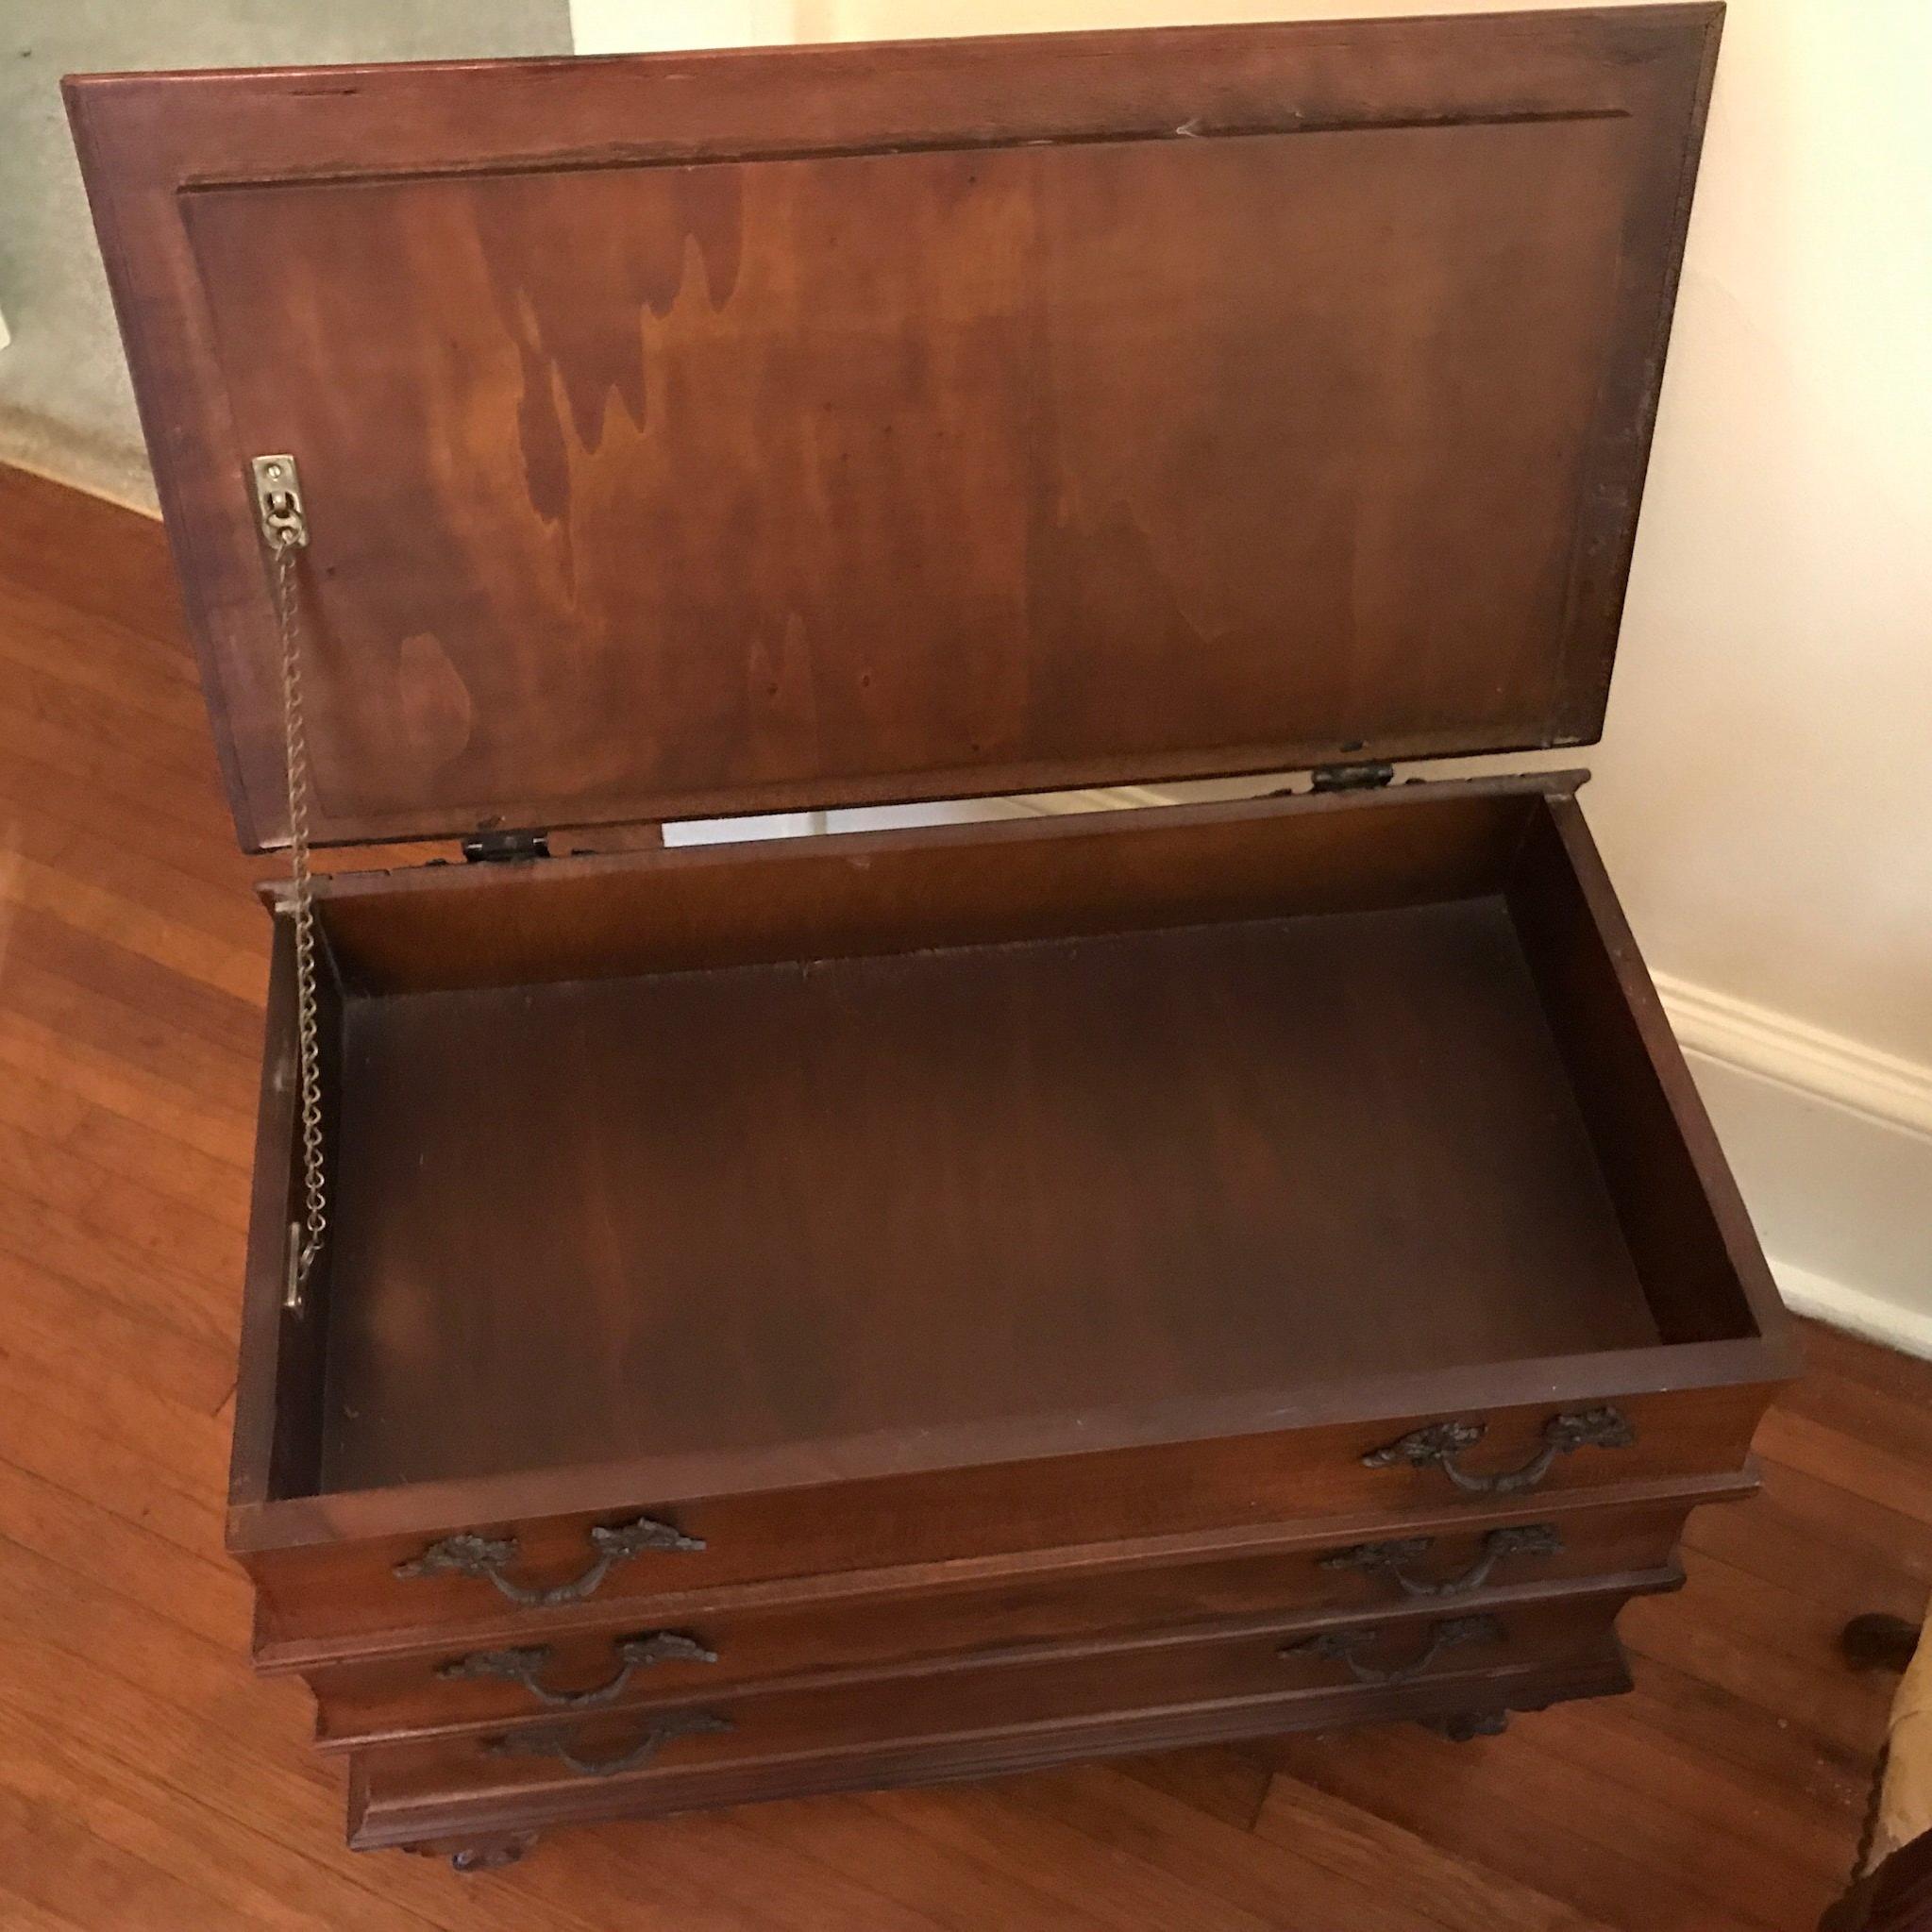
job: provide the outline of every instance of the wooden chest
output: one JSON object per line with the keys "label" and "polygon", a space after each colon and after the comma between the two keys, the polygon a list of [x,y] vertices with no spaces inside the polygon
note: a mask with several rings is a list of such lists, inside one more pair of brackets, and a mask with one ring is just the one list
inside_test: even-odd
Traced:
{"label": "wooden chest", "polygon": [[[1585,743],[1600,732],[1718,26],[1698,6],[553,62],[77,79],[70,99],[244,846],[466,840],[464,853],[314,882],[313,1079],[303,1078],[302,892],[278,886],[228,1537],[259,1588],[258,1663],[313,1686],[323,1748],[347,1756],[351,1841],[508,1857],[541,1825],[1403,1716],[1475,1731],[1510,1710],[1621,1688],[1619,1604],[1680,1581],[1672,1548],[1690,1506],[1747,1491],[1753,1425],[1794,1358],[1762,1260],[1576,803],[1577,773],[1388,784],[1393,760]],[[647,827],[689,817],[903,804],[1000,796],[992,819],[667,847]],[[1292,789],[1114,812],[1031,795],[1288,771]]]}

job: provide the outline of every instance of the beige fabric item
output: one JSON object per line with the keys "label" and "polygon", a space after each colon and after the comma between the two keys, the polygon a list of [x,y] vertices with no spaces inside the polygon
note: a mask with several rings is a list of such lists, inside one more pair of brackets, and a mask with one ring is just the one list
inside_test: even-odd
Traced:
{"label": "beige fabric item", "polygon": [[1932,1830],[1932,1620],[1928,1620],[1911,1662],[1896,1692],[1890,1718],[1888,1761],[1881,1790],[1877,1822],[1868,1871],[1920,1835]]}

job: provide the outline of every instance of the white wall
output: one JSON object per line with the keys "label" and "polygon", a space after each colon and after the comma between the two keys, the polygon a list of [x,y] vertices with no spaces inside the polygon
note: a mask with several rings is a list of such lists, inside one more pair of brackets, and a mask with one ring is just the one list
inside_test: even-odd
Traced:
{"label": "white wall", "polygon": [[798,0],[570,0],[570,18],[575,51],[586,55],[762,44],[840,37],[832,28],[813,32],[802,16],[821,9],[798,4]]}
{"label": "white wall", "polygon": [[271,0],[0,0],[0,296],[14,340],[0,334],[0,461],[51,475],[93,492],[152,509],[155,496],[126,366],[59,90],[63,73],[152,68],[315,63],[567,52],[571,28],[564,0],[337,0],[326,6],[294,6]]}
{"label": "white wall", "polygon": [[[1606,732],[1586,804],[1790,1298],[1932,1353],[1932,4],[1920,0],[1732,0]],[[1199,20],[1485,10],[1500,0],[573,0],[580,50],[1048,29]]]}

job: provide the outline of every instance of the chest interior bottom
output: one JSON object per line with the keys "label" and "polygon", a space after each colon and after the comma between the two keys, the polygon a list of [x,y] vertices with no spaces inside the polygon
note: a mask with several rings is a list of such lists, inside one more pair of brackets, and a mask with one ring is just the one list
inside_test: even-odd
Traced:
{"label": "chest interior bottom", "polygon": [[[1682,1234],[1701,1201],[1655,1153],[1636,1160],[1655,1075],[1604,1001],[1608,956],[1535,797],[1464,810],[1394,799],[1377,808],[1397,853],[1363,870],[1341,848],[1362,830],[1345,812],[1247,831],[1204,825],[1168,872],[1130,844],[1144,832],[1096,829],[1081,891],[1028,893],[1029,848],[1014,845],[1001,912],[976,905],[971,860],[940,896],[906,913],[891,848],[660,859],[633,875],[574,860],[324,904],[341,983],[328,1007],[334,1216],[309,1384],[310,1443],[282,1471],[293,1489],[358,1489],[615,1459],[793,1447],[835,1462],[839,1444],[1051,1417],[1079,1420],[1344,1381],[1656,1345],[1736,1331],[1742,1311]],[[837,868],[838,890],[775,888],[786,865]]]}

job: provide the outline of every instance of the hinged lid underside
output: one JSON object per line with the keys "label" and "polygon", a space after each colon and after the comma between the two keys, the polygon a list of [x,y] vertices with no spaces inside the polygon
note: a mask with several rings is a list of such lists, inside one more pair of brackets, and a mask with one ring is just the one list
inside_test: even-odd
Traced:
{"label": "hinged lid underside", "polygon": [[72,105],[244,843],[285,838],[277,637],[248,468],[254,455],[289,451],[299,463],[311,544],[302,558],[316,839],[356,841],[1019,790],[1585,742],[1600,730],[1716,32],[1710,7],[533,62],[77,81]]}

